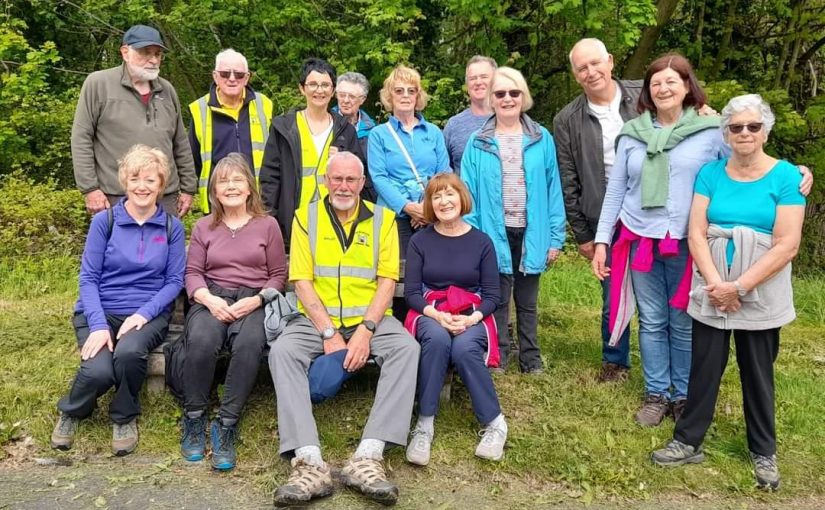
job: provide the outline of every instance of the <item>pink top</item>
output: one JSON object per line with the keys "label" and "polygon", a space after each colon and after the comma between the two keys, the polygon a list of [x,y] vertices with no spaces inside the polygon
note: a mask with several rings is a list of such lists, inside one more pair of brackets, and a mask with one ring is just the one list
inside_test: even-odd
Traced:
{"label": "pink top", "polygon": [[257,217],[252,219],[233,233],[224,223],[211,229],[212,214],[197,221],[193,229],[188,252],[185,275],[185,285],[188,297],[192,299],[194,292],[201,288],[208,287],[207,279],[226,289],[236,289],[240,287],[257,288],[274,288],[283,293],[287,276],[286,259],[282,235],[275,219],[271,216]]}

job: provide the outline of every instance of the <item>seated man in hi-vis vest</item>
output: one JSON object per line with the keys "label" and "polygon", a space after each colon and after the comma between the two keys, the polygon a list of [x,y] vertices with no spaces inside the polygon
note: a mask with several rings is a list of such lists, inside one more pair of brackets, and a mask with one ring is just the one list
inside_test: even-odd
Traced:
{"label": "seated man in hi-vis vest", "polygon": [[371,355],[381,369],[374,402],[358,448],[339,473],[343,483],[384,504],[394,504],[398,497],[398,488],[387,479],[382,462],[385,446],[406,444],[413,405],[420,346],[392,315],[390,306],[399,272],[398,236],[394,212],[358,198],[365,182],[363,162],[351,152],[341,151],[329,159],[325,176],[328,196],[298,209],[293,220],[289,275],[298,297],[300,316],[290,322],[270,350],[269,364],[277,396],[278,426],[281,456],[291,456],[292,472],[287,482],[275,492],[275,504],[290,505],[331,494],[333,487],[330,469],[322,458],[319,438],[312,410],[307,372],[313,359],[321,355],[347,349],[342,366],[349,371],[361,370]]}
{"label": "seated man in hi-vis vest", "polygon": [[233,49],[226,49],[217,54],[212,75],[214,80],[207,94],[189,104],[192,120],[189,131],[189,140],[199,180],[198,188],[200,209],[204,214],[209,213],[208,186],[212,168],[229,153],[236,152],[243,154],[258,181],[272,117],[273,107],[272,101],[249,85],[250,73],[246,57]]}

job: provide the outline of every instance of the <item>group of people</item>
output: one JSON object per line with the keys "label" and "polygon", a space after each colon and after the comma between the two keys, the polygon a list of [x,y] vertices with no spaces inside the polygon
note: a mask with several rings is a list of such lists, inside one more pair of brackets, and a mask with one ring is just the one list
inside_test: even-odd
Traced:
{"label": "group of people", "polygon": [[[779,487],[774,424],[773,365],[778,350],[779,328],[794,319],[789,263],[798,249],[809,173],[762,151],[775,117],[757,95],[735,97],[719,116],[711,109],[687,59],[671,53],[652,62],[642,83],[612,79],[613,58],[598,39],[580,40],[569,54],[573,75],[584,91],[554,119],[554,135],[526,114],[534,102],[522,73],[485,57],[472,57],[465,70],[470,107],[449,120],[443,132],[423,117],[428,98],[417,71],[399,64],[385,80],[379,95],[389,120],[378,125],[362,108],[370,84],[354,71],[339,76],[326,60],[305,60],[297,84],[306,106],[273,118],[271,101],[250,87],[247,59],[232,49],[217,54],[210,92],[190,105],[192,123],[187,137],[174,88],[157,75],[165,47],[156,29],[138,24],[124,34],[121,66],[91,74],[82,88],[71,140],[76,179],[93,217],[81,264],[80,293],[73,321],[82,362],[68,394],[61,399],[51,446],[71,449],[79,420],[92,414],[98,398],[114,385],[112,452],[127,455],[138,445],[139,396],[149,352],[164,341],[174,299],[184,287],[190,303],[182,339],[182,456],[191,462],[203,459],[211,442],[211,467],[222,471],[235,467],[238,425],[266,348],[277,401],[279,452],[291,461],[292,473],[275,494],[276,504],[291,505],[333,492],[332,472],[323,457],[311,404],[332,396],[343,381],[373,360],[380,370],[375,399],[359,445],[339,473],[343,483],[386,505],[398,500],[398,488],[385,475],[383,451],[404,444],[410,464],[428,465],[440,392],[451,366],[466,386],[483,434],[474,454],[490,461],[503,458],[508,428],[493,381],[517,349],[520,372],[539,377],[544,370],[537,330],[539,278],[561,254],[568,220],[580,249],[603,284],[601,382],[626,381],[629,368],[629,321],[638,307],[645,397],[636,419],[641,425],[655,426],[669,413],[678,421],[672,442],[652,455],[658,465],[675,465],[702,461],[701,442],[710,424],[733,330],[742,378],[749,446],[760,486]],[[230,355],[218,415],[208,418],[217,361],[222,352]],[[196,194],[205,216],[194,225],[187,255],[181,221]],[[511,298],[515,303],[516,344],[507,333]],[[404,298],[393,300],[404,260]],[[292,310],[286,281],[293,285],[298,309]],[[271,313],[286,325],[270,332]],[[410,429],[415,401],[418,417]]]}

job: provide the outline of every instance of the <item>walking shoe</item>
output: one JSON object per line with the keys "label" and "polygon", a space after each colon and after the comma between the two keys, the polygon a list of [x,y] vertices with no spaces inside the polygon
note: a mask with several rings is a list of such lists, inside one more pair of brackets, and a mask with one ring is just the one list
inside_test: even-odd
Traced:
{"label": "walking shoe", "polygon": [[481,439],[475,451],[475,456],[489,460],[498,461],[502,459],[504,455],[503,451],[507,436],[507,432],[501,428],[493,426],[488,426],[479,432]]}
{"label": "walking shoe", "polygon": [[431,434],[417,427],[412,431],[409,443],[406,450],[406,459],[411,463],[416,465],[425,466],[429,463],[431,455],[431,447],[433,438]]}
{"label": "walking shoe", "polygon": [[657,450],[652,453],[651,458],[654,463],[660,466],[677,466],[685,464],[690,464],[701,463],[704,459],[704,454],[700,446],[697,448],[683,443],[677,440],[673,439],[662,449]]}
{"label": "walking shoe", "polygon": [[686,405],[687,399],[679,399],[671,403],[671,407],[670,412],[674,420],[674,422],[678,422],[684,412]]}
{"label": "walking shoe", "polygon": [[133,452],[136,448],[138,441],[138,431],[136,419],[124,424],[113,424],[113,429],[112,450],[115,456],[124,456]]}
{"label": "walking shoe", "polygon": [[294,457],[291,461],[292,470],[286,484],[279,487],[274,494],[274,504],[278,506],[290,506],[311,500],[315,498],[329,496],[333,491],[333,484],[329,466],[318,466],[306,463],[305,459]]}
{"label": "walking shoe", "polygon": [[540,376],[544,374],[544,371],[542,367],[537,367],[533,368],[527,369],[523,371],[523,374],[529,376]]}
{"label": "walking shoe", "polygon": [[181,455],[186,461],[195,462],[204,459],[206,444],[206,432],[207,418],[205,414],[195,418],[188,418],[185,413],[182,421],[183,431],[181,442]]}
{"label": "walking shoe", "polygon": [[64,451],[71,449],[79,420],[61,412],[53,430],[50,443],[52,448]]}
{"label": "walking shoe", "polygon": [[750,457],[754,465],[754,471],[758,487],[767,490],[778,490],[780,483],[780,476],[776,459],[776,455],[766,456],[750,452]]}
{"label": "walking shoe", "polygon": [[394,505],[397,501],[399,494],[398,487],[387,479],[382,461],[368,458],[351,458],[338,474],[339,478],[344,485],[357,490],[369,498],[385,505]]}
{"label": "walking shoe", "polygon": [[494,376],[506,374],[506,370],[504,368],[500,367],[490,367],[489,370],[490,374]]}
{"label": "walking shoe", "polygon": [[211,465],[213,469],[223,471],[230,470],[235,467],[236,459],[236,449],[235,444],[237,436],[237,424],[229,425],[225,425],[221,422],[220,418],[216,418],[211,425],[211,432],[212,452]]}
{"label": "walking shoe", "polygon": [[629,370],[628,368],[614,363],[603,361],[597,380],[602,383],[615,382],[625,382],[628,380]]}
{"label": "walking shoe", "polygon": [[654,427],[659,425],[667,414],[668,410],[668,402],[664,396],[656,394],[647,394],[644,401],[643,405],[636,414],[635,418],[639,425],[649,427]]}

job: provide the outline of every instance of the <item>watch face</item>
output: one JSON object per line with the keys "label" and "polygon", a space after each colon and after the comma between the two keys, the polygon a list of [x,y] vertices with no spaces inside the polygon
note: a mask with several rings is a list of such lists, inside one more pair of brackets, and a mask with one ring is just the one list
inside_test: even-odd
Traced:
{"label": "watch face", "polygon": [[375,322],[369,320],[365,320],[362,322],[366,329],[368,330],[373,333],[374,333],[376,329],[376,325]]}
{"label": "watch face", "polygon": [[323,330],[321,335],[324,340],[326,340],[330,339],[334,336],[336,331],[334,328],[330,327]]}

